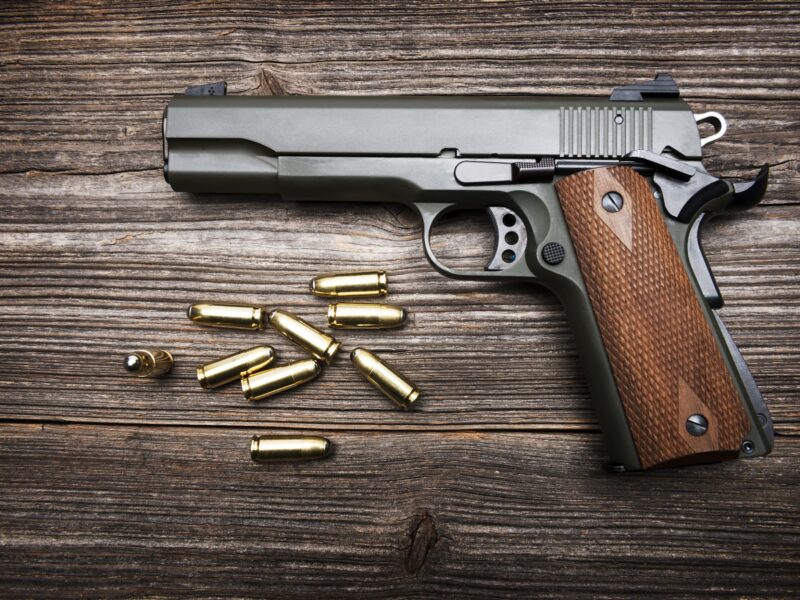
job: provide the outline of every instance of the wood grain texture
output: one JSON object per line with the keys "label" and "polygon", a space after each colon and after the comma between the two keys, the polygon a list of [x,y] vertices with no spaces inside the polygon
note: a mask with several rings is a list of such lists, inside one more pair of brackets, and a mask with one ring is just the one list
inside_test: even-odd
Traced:
{"label": "wood grain texture", "polygon": [[[642,468],[646,469],[737,458],[750,425],[718,344],[697,296],[647,180],[629,167],[584,170],[559,180],[555,185],[602,341]],[[706,417],[708,428],[703,437],[694,437],[686,431],[687,418],[697,413]],[[623,205],[614,213],[604,210],[604,196],[616,192]]]}
{"label": "wood grain texture", "polygon": [[[230,594],[241,597],[325,598],[458,597],[469,598],[650,596],[695,597],[701,594],[777,597],[796,593],[800,566],[797,539],[800,534],[795,481],[785,475],[800,468],[800,438],[787,438],[770,458],[621,477],[602,473],[598,459],[600,435],[453,432],[435,433],[321,432],[335,443],[334,455],[324,461],[260,465],[248,460],[249,438],[260,429],[23,425],[6,424],[0,431],[0,476],[7,485],[0,489],[0,530],[5,551],[0,571],[6,596],[83,594],[106,597]],[[26,471],[17,468],[18,455],[26,456]]]}
{"label": "wood grain texture", "polygon": [[[792,2],[462,2],[168,3],[140,0],[127,4],[3,2],[0,6],[0,416],[0,595],[11,597],[180,595],[433,597],[672,595],[798,596],[797,434],[800,430],[800,183],[799,171],[800,9]],[[616,84],[652,77],[656,71],[671,72],[695,111],[722,111],[731,125],[725,137],[705,150],[710,172],[748,178],[764,162],[773,166],[769,190],[761,207],[710,223],[703,240],[727,305],[721,312],[769,403],[779,434],[775,453],[766,459],[619,479],[602,474],[603,451],[564,312],[550,292],[533,286],[451,282],[434,273],[423,257],[420,222],[410,211],[391,205],[296,204],[256,197],[192,196],[172,192],[161,176],[160,116],[169,97],[189,84],[227,79],[232,94],[530,93],[605,94]],[[187,304],[200,300],[263,302],[323,325],[326,304],[305,291],[311,275],[343,268],[389,270],[393,302],[409,308],[413,321],[402,330],[340,334],[347,348],[365,344],[412,377],[426,395],[417,410],[404,414],[370,388],[344,361],[338,361],[315,382],[252,408],[235,388],[206,393],[195,383],[195,366],[262,341],[272,343],[284,359],[301,355],[279,336],[197,328],[184,319]],[[247,460],[247,438],[266,426],[328,434],[339,447],[334,459],[306,466],[256,467]],[[436,248],[454,264],[480,262],[490,231],[456,218],[445,226]],[[133,380],[121,373],[122,352],[150,344],[175,351],[176,370],[162,382]]]}

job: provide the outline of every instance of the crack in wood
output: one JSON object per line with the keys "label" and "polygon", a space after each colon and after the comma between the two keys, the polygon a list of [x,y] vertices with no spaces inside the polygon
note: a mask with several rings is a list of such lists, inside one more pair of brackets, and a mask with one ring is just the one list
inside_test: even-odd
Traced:
{"label": "crack in wood", "polygon": [[405,561],[405,568],[407,573],[414,575],[418,574],[431,554],[439,538],[434,517],[426,510],[421,516],[417,517],[416,523],[409,534],[410,542]]}
{"label": "crack in wood", "polygon": [[282,96],[288,94],[284,86],[275,75],[266,69],[260,69],[257,77],[258,85],[255,91],[255,95],[263,95]]}

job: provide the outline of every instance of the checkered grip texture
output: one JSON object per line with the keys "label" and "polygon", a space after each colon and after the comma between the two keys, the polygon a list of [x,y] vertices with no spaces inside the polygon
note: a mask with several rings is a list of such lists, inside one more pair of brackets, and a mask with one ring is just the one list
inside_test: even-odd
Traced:
{"label": "checkered grip texture", "polygon": [[[559,180],[556,187],[583,277],[604,344],[642,468],[696,463],[736,457],[749,424],[719,349],[647,181],[628,166],[586,170]],[[685,430],[686,417],[699,412],[710,421],[707,434],[694,438]],[[623,209],[616,214],[602,210],[601,199],[607,191],[615,191],[623,195]]]}

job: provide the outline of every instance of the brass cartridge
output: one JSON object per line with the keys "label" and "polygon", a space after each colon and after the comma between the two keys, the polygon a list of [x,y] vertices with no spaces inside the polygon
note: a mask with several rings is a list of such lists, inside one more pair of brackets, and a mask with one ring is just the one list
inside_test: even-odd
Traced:
{"label": "brass cartridge", "polygon": [[385,395],[403,408],[409,408],[418,399],[420,392],[416,386],[370,351],[363,348],[355,348],[351,354],[351,360],[358,371],[371,383]]}
{"label": "brass cartridge", "polygon": [[218,327],[253,330],[259,330],[265,328],[265,310],[263,306],[257,305],[233,305],[200,303],[189,306],[187,314],[192,321],[200,324]]}
{"label": "brass cartridge", "polygon": [[296,460],[300,461],[307,460],[320,459],[329,455],[331,451],[331,444],[326,438],[314,436],[256,436],[252,438],[250,449],[251,459],[258,462]]}
{"label": "brass cartridge", "polygon": [[405,309],[397,306],[386,304],[352,303],[338,303],[336,304],[329,304],[327,317],[329,325],[333,327],[352,329],[362,328],[383,329],[402,326],[405,321],[407,314]]}
{"label": "brass cartridge", "polygon": [[269,315],[269,323],[280,333],[315,357],[328,363],[337,352],[341,344],[334,338],[322,332],[298,317],[288,312],[280,310],[274,310]]}
{"label": "brass cartridge", "polygon": [[305,359],[285,365],[261,371],[242,377],[241,382],[242,389],[245,399],[252,401],[261,400],[298,386],[315,378],[322,371],[321,363],[314,359]]}
{"label": "brass cartridge", "polygon": [[213,389],[239,379],[243,376],[259,371],[269,365],[275,357],[274,349],[269,346],[256,346],[247,350],[230,355],[197,368],[197,378],[201,386],[206,389]]}
{"label": "brass cartridge", "polygon": [[155,349],[149,350],[136,350],[125,357],[124,366],[127,371],[139,377],[161,377],[170,372],[173,366],[173,358],[171,354],[165,350]]}
{"label": "brass cartridge", "polygon": [[310,289],[313,294],[326,297],[380,296],[385,296],[388,292],[387,277],[385,271],[366,272],[343,274],[332,274],[315,277],[310,283]]}

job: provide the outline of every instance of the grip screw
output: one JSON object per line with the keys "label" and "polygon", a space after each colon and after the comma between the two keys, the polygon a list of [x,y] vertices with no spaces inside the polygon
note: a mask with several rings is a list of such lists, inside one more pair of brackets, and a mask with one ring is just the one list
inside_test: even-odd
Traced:
{"label": "grip screw", "polygon": [[605,194],[602,199],[602,206],[607,212],[614,213],[618,212],[622,209],[624,201],[621,195],[617,192],[612,191]]}
{"label": "grip screw", "polygon": [[708,421],[702,414],[694,414],[689,416],[686,422],[686,430],[690,435],[698,437],[704,435],[708,429]]}
{"label": "grip screw", "polygon": [[752,454],[755,450],[755,446],[753,442],[749,440],[745,440],[742,444],[741,449],[744,454],[748,455]]}

